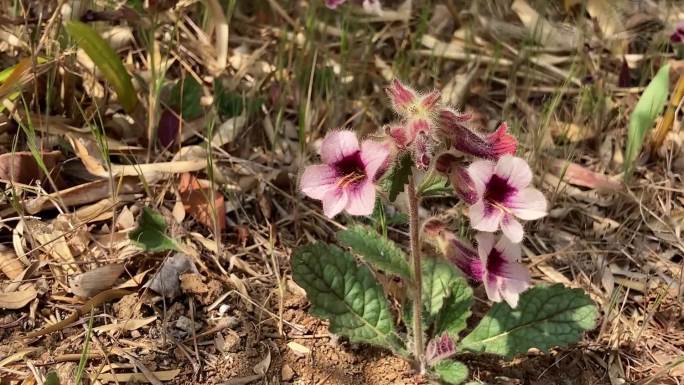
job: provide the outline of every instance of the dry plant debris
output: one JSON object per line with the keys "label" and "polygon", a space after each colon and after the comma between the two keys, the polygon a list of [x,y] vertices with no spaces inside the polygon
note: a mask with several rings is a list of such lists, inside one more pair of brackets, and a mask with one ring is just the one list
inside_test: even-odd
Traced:
{"label": "dry plant debris", "polygon": [[[302,168],[313,162],[322,138],[332,129],[347,126],[372,137],[391,117],[382,88],[397,77],[419,87],[440,89],[446,101],[469,113],[477,129],[492,131],[505,119],[521,141],[518,155],[528,159],[550,203],[550,215],[534,227],[524,245],[524,260],[536,280],[584,288],[601,308],[599,326],[578,345],[546,354],[530,351],[510,361],[463,356],[477,384],[681,384],[684,378],[683,242],[684,208],[683,51],[676,34],[684,9],[678,2],[585,0],[450,0],[440,1],[384,0],[348,1],[332,11],[323,0],[193,1],[0,1],[0,341],[0,384],[108,383],[325,384],[413,384],[419,381],[405,361],[328,334],[326,325],[309,315],[305,296],[291,278],[291,250],[314,239],[332,239],[334,232],[351,224],[350,218],[330,220],[296,189]],[[392,239],[406,246],[405,207],[398,201],[366,224],[384,229]],[[458,200],[436,197],[422,202],[421,215],[444,215],[464,207]],[[382,285],[387,293],[400,283],[389,280]],[[648,87],[657,97],[643,101]]]}

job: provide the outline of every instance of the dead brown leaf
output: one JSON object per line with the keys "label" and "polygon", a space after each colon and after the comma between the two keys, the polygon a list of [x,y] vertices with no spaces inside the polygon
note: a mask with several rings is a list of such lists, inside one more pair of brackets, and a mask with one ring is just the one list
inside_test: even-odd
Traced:
{"label": "dead brown leaf", "polygon": [[[201,224],[211,230],[215,228],[214,221],[216,221],[216,228],[220,234],[223,232],[226,226],[224,197],[219,191],[213,190],[211,182],[206,180],[201,180],[188,173],[181,174],[178,190],[186,211]],[[212,201],[212,190],[213,192],[213,203],[209,203]]]}
{"label": "dead brown leaf", "polygon": [[11,292],[0,293],[0,309],[19,309],[25,306],[37,297],[37,292],[31,285],[28,288]]}
{"label": "dead brown leaf", "polygon": [[[41,181],[45,176],[38,163],[32,153],[28,152],[20,152],[8,153],[0,155],[0,179],[27,185],[37,181]],[[50,151],[41,153],[42,160],[48,172],[52,171],[55,167],[63,158],[61,151]]]}
{"label": "dead brown leaf", "polygon": [[24,265],[20,262],[14,250],[5,247],[0,245],[0,269],[6,276],[12,280],[19,276],[24,269]]}
{"label": "dead brown leaf", "polygon": [[100,292],[111,288],[124,270],[124,264],[109,264],[83,273],[73,277],[70,281],[70,286],[71,292],[80,297],[90,298]]}

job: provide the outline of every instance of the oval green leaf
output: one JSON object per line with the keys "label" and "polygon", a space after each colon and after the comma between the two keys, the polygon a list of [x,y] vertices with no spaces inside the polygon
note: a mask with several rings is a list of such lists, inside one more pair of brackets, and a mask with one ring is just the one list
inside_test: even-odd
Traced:
{"label": "oval green leaf", "polygon": [[624,166],[627,177],[631,171],[634,161],[641,151],[646,134],[652,127],[657,117],[661,112],[666,104],[669,91],[669,65],[663,65],[659,70],[644,91],[641,96],[630,117],[627,142],[625,153],[625,161]]}
{"label": "oval green leaf", "polygon": [[123,108],[129,113],[133,111],[137,103],[137,97],[131,81],[131,78],[117,54],[111,47],[97,32],[87,25],[81,22],[75,21],[71,21],[65,24],[66,30],[80,48],[90,57],[106,79],[113,87]]}

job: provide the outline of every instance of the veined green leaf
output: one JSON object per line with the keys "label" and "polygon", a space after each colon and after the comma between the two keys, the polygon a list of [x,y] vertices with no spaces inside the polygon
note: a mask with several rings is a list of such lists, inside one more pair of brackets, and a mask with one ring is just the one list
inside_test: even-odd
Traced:
{"label": "veined green leaf", "polygon": [[396,334],[393,318],[382,289],[367,266],[358,265],[354,257],[335,246],[321,243],[305,245],[296,250],[292,257],[292,272],[294,280],[306,291],[312,305],[311,314],[330,320],[330,332],[349,337],[351,341],[369,343],[400,351],[404,350]]}
{"label": "veined green leaf", "polygon": [[120,103],[127,112],[132,112],[137,103],[137,97],[131,81],[131,78],[118,55],[98,33],[86,24],[76,21],[68,21],[65,26],[68,33],[93,61],[108,82],[112,85],[118,96]]}
{"label": "veined green leaf", "polygon": [[466,279],[460,276],[457,276],[451,280],[451,289],[449,297],[445,299],[445,304],[437,316],[435,332],[436,335],[446,332],[455,340],[459,339],[459,334],[467,325],[467,320],[471,314],[471,310],[473,291]]}
{"label": "veined green leaf", "polygon": [[167,226],[163,216],[156,211],[148,207],[144,207],[139,219],[138,227],[129,234],[129,238],[135,242],[145,250],[152,252],[156,252],[179,249],[175,241],[166,234],[166,230]]}
{"label": "veined green leaf", "polygon": [[625,153],[624,169],[628,175],[633,167],[633,163],[641,151],[646,134],[652,127],[657,117],[661,112],[666,104],[669,91],[669,72],[670,66],[667,64],[661,67],[642,94],[630,117],[627,142]]}
{"label": "veined green leaf", "polygon": [[338,240],[344,245],[349,247],[366,261],[380,269],[397,275],[408,280],[411,276],[406,254],[392,241],[382,236],[375,231],[367,227],[360,225],[356,225],[337,233]]}
{"label": "veined green leaf", "polygon": [[489,311],[474,330],[461,341],[461,348],[473,351],[484,352],[510,357],[534,347],[543,350],[556,346],[563,346],[578,341],[582,332],[594,328],[598,314],[597,309],[593,302],[583,290],[567,288],[561,284],[549,286],[537,286],[521,294],[517,309],[511,309],[507,303],[497,303]]}
{"label": "veined green leaf", "polygon": [[404,190],[404,186],[408,183],[408,179],[411,174],[413,162],[410,154],[406,153],[396,161],[392,168],[383,179],[382,184],[385,190],[388,191],[390,202],[394,202],[399,194]]}
{"label": "veined green leaf", "polygon": [[435,318],[442,308],[446,299],[450,296],[452,282],[458,277],[458,273],[447,261],[436,258],[424,258],[422,262],[422,293],[424,309],[424,320],[428,326]]}
{"label": "veined green leaf", "polygon": [[468,376],[468,368],[463,363],[456,361],[447,359],[439,362],[430,370],[442,381],[448,384],[455,385],[461,384]]}

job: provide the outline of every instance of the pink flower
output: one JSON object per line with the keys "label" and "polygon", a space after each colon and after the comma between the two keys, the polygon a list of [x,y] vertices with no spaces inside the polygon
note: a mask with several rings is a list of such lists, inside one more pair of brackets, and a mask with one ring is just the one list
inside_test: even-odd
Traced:
{"label": "pink flower", "polygon": [[533,177],[531,169],[523,159],[507,155],[498,159],[496,163],[489,160],[479,160],[472,163],[468,168],[468,172],[477,196],[476,202],[469,207],[469,216],[471,224],[474,229],[486,232],[496,232],[500,227],[502,231],[512,242],[519,243],[523,237],[523,227],[517,219],[532,220],[546,216],[547,204],[545,197],[539,190],[529,187]]}
{"label": "pink flower", "polygon": [[445,333],[429,341],[426,348],[425,354],[427,366],[433,366],[440,361],[456,354],[456,347],[452,338],[446,333]]}
{"label": "pink flower", "polygon": [[471,205],[475,203],[478,199],[473,182],[468,173],[467,169],[462,166],[457,157],[450,153],[446,152],[439,155],[435,162],[435,169],[443,174],[447,175],[454,190],[457,196],[466,203]]}
{"label": "pink flower", "polygon": [[325,0],[325,5],[330,9],[335,9],[340,5],[346,2],[346,0]]}
{"label": "pink flower", "polygon": [[358,138],[354,132],[347,130],[330,132],[323,140],[320,150],[321,158],[324,164],[310,166],[305,169],[300,182],[300,187],[303,193],[314,199],[322,200],[324,214],[331,218],[345,210],[352,215],[370,215],[374,209],[376,191],[375,182],[386,167],[390,153],[387,145],[376,141],[366,140],[359,146]]}
{"label": "pink flower", "polygon": [[468,243],[459,239],[452,233],[445,230],[442,234],[442,248],[446,258],[456,265],[470,279],[477,282],[483,282],[488,298],[495,302],[506,301],[513,309],[517,306],[519,295],[530,286],[530,275],[526,268],[519,263],[521,252],[519,244],[513,243],[504,236],[500,237],[498,242],[494,243],[494,235],[490,233],[478,233],[475,237],[477,241],[477,252]]}
{"label": "pink flower", "polygon": [[466,154],[481,158],[495,160],[504,155],[509,154],[514,154],[517,147],[517,141],[514,136],[507,133],[507,125],[505,122],[501,123],[494,133],[484,135],[476,132],[467,127],[466,123],[470,119],[470,115],[460,114],[449,109],[445,109],[440,112],[441,133],[451,141],[453,148]]}

